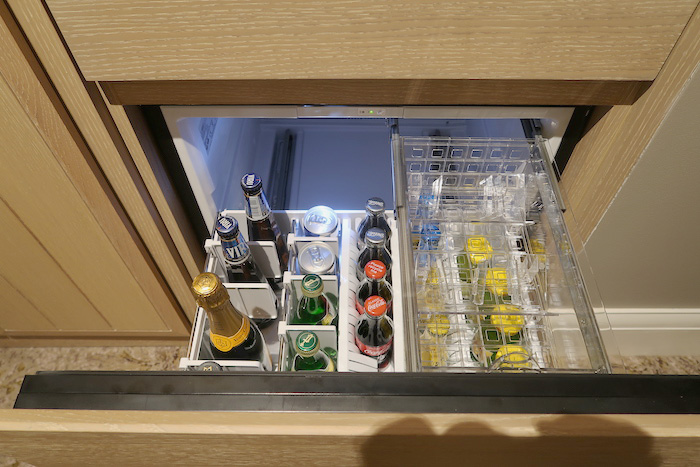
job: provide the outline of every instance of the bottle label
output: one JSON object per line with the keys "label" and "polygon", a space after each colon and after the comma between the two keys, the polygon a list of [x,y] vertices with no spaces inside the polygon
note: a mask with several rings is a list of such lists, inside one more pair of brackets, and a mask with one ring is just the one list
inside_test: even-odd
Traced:
{"label": "bottle label", "polygon": [[252,220],[255,221],[263,220],[269,216],[270,210],[268,205],[266,201],[263,197],[261,192],[260,194],[251,196],[246,196],[246,209],[247,217]]}
{"label": "bottle label", "polygon": [[357,311],[361,316],[364,312],[364,307],[359,298],[357,294],[356,293],[355,306]]}
{"label": "bottle label", "polygon": [[388,352],[392,344],[393,338],[391,339],[385,344],[378,346],[372,346],[362,343],[356,335],[355,340],[356,345],[360,351],[364,354],[369,356],[376,357],[384,354]]}
{"label": "bottle label", "polygon": [[331,325],[333,321],[334,317],[332,313],[328,310],[328,306],[329,308],[331,306],[328,304],[326,313],[321,321],[321,325]]}
{"label": "bottle label", "polygon": [[224,257],[227,261],[234,263],[239,263],[246,259],[250,253],[249,245],[245,241],[240,233],[237,238],[230,240],[221,240]]}
{"label": "bottle label", "polygon": [[213,345],[219,350],[223,352],[227,352],[240,345],[246,340],[250,332],[250,320],[245,316],[241,328],[233,335],[228,337],[217,334],[210,331],[210,339]]}

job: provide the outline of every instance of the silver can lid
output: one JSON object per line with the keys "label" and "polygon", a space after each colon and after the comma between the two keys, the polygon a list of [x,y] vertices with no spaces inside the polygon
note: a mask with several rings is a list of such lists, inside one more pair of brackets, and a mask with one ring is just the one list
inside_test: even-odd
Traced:
{"label": "silver can lid", "polygon": [[385,210],[385,203],[383,199],[378,197],[372,197],[367,200],[366,205],[366,212],[376,215],[383,213]]}
{"label": "silver can lid", "polygon": [[335,264],[335,255],[329,246],[322,242],[310,242],[303,247],[300,252],[298,258],[299,266],[302,274],[324,274],[332,271]]}
{"label": "silver can lid", "polygon": [[332,208],[325,206],[316,206],[309,209],[306,213],[303,220],[303,226],[306,232],[314,236],[329,236],[336,230],[338,223],[338,219],[336,213]]}

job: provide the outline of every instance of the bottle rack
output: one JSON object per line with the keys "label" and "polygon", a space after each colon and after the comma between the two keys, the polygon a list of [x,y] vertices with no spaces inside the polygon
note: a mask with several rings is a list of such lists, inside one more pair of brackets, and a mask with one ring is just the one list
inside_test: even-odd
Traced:
{"label": "bottle rack", "polygon": [[[337,352],[338,348],[338,331],[335,325],[299,325],[291,324],[291,320],[302,294],[301,283],[304,275],[294,275],[286,270],[283,281],[282,302],[284,320],[278,324],[279,348],[278,366],[280,371],[291,371],[294,356],[293,345],[298,334],[304,331],[312,331],[318,336],[321,350],[331,348]],[[338,275],[320,275],[324,285],[324,296],[338,309]]]}
{"label": "bottle rack", "polygon": [[[280,274],[282,288],[277,297],[269,284],[239,283],[234,284],[224,283],[235,306],[252,318],[276,318],[280,322],[261,330],[272,358],[272,364],[278,371],[289,371],[293,357],[292,344],[300,332],[307,330],[315,332],[319,337],[321,349],[329,347],[337,351],[337,371],[362,372],[378,372],[376,360],[360,353],[354,342],[355,325],[360,317],[355,308],[355,293],[359,284],[355,274],[358,253],[356,229],[365,215],[364,211],[338,210],[339,226],[335,233],[327,237],[317,237],[305,236],[301,230],[294,231],[294,225],[300,223],[306,211],[275,211],[276,220],[283,233],[288,231],[287,242],[290,253],[289,271]],[[296,257],[301,248],[308,242],[324,242],[336,253],[337,259],[334,274],[320,275],[324,283],[324,293],[335,299],[338,316],[338,327],[331,325],[293,325],[288,323],[301,295],[300,283],[303,276],[296,267]],[[401,266],[397,255],[392,254],[392,270],[394,337],[392,362],[384,371],[405,371],[405,328],[399,291],[401,286],[400,271]],[[208,330],[206,313],[198,307],[186,359],[181,359],[180,369],[195,369],[198,365],[211,360],[206,337]],[[249,242],[252,254],[267,277],[276,277],[279,264],[274,242]],[[207,252],[206,271],[213,272],[225,279],[221,244],[215,232],[213,238],[206,241],[205,248]],[[261,370],[262,366],[256,361],[214,360],[226,371],[240,371]],[[229,211],[222,214],[236,218],[244,238],[248,239],[247,223],[244,211]],[[387,211],[389,224],[393,231],[391,242],[392,251],[399,251],[393,212]]]}

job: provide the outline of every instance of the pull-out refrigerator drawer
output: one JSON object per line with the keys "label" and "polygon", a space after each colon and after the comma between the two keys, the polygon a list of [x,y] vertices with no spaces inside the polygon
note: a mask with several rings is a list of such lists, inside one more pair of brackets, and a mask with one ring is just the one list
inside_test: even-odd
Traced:
{"label": "pull-out refrigerator drawer", "polygon": [[[394,343],[398,363],[387,371],[508,372],[611,372],[609,352],[615,353],[614,340],[607,350],[598,323],[608,327],[603,310],[592,307],[563,215],[564,206],[549,153],[557,149],[572,109],[522,108],[495,108],[167,107],[162,109],[193,194],[210,231],[217,215],[226,209],[244,225],[243,198],[238,182],[244,173],[254,171],[262,177],[283,231],[289,235],[292,258],[297,250],[293,221],[299,222],[305,209],[322,204],[338,210],[341,219],[337,242],[339,265],[333,281],[339,297],[338,370],[377,372],[376,366],[356,364],[361,358],[352,338],[358,317],[353,306],[357,282],[352,275],[357,255],[354,236],[367,197],[383,196],[393,216],[394,293],[398,305],[394,309],[397,332]],[[295,305],[293,280],[286,278],[277,304],[269,314],[283,324],[265,332],[278,370],[288,370],[289,340],[288,315]],[[187,356],[181,367],[193,369],[206,358],[206,322],[200,309]],[[210,240],[206,270],[223,274],[220,258]],[[522,123],[536,121],[540,134],[527,134]],[[232,299],[238,297],[236,290],[248,286],[229,284]],[[229,361],[227,369],[251,369]],[[253,248],[254,254],[265,255],[261,248]]]}
{"label": "pull-out refrigerator drawer", "polygon": [[[566,128],[571,109],[523,108],[374,108],[288,107],[280,108],[180,107],[162,108],[190,186],[180,188],[191,193],[210,230],[219,211],[243,217],[239,180],[244,172],[255,171],[264,179],[280,225],[292,247],[302,233],[294,226],[306,209],[319,204],[331,205],[342,219],[337,237],[323,240],[335,244],[339,259],[336,270],[327,277],[330,291],[340,294],[337,344],[339,372],[289,372],[285,362],[289,328],[284,320],[294,306],[290,298],[296,291],[291,272],[268,270],[269,276],[281,276],[281,293],[266,289],[267,284],[252,286],[252,295],[274,304],[261,316],[239,305],[254,318],[273,318],[279,321],[265,330],[270,346],[277,345],[276,371],[260,371],[259,366],[222,362],[227,372],[188,371],[119,373],[79,372],[43,373],[26,377],[15,406],[19,408],[66,408],[87,409],[461,413],[698,413],[697,377],[668,377],[660,385],[657,377],[608,375],[618,355],[604,311],[588,294],[579,265],[578,249],[563,216],[564,207],[550,160]],[[391,215],[395,313],[402,325],[395,343],[395,361],[385,372],[371,366],[356,366],[358,351],[352,348],[352,298],[356,281],[348,280],[355,259],[354,234],[366,198],[382,196]],[[190,370],[209,358],[202,350],[207,337],[204,313],[199,313],[183,368]],[[215,234],[205,242],[209,255],[203,269],[221,273]],[[495,328],[509,339],[495,345],[484,337]],[[543,129],[541,134],[526,134],[522,125],[527,121]],[[229,283],[235,301],[241,302],[244,286]],[[250,248],[258,255],[268,255],[261,241]],[[497,351],[506,346],[518,346],[512,354]]]}

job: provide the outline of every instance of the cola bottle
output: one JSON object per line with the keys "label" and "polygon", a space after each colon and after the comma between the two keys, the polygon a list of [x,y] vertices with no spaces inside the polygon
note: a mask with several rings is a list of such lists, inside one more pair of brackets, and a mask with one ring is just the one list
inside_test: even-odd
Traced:
{"label": "cola bottle", "polygon": [[377,227],[385,231],[387,248],[390,250],[391,229],[386,218],[385,209],[385,203],[383,199],[378,197],[374,197],[367,200],[365,208],[366,210],[366,216],[363,220],[358,228],[358,248],[362,248],[367,231],[371,228]]}
{"label": "cola bottle", "polygon": [[372,260],[380,260],[386,267],[386,277],[390,283],[390,272],[392,263],[391,256],[386,247],[386,235],[384,231],[377,227],[373,227],[368,230],[365,236],[365,246],[359,255],[356,270],[356,277],[361,281],[364,277],[364,269],[367,263]]}
{"label": "cola bottle", "polygon": [[368,262],[365,268],[365,278],[359,285],[356,295],[355,304],[357,311],[361,314],[365,312],[365,303],[368,298],[372,296],[380,296],[385,300],[387,307],[387,315],[391,317],[392,313],[393,294],[391,285],[387,282],[385,277],[386,271],[385,265],[379,260],[373,260]]}
{"label": "cola bottle", "polygon": [[361,315],[360,319],[356,325],[355,342],[358,349],[364,354],[376,358],[380,369],[387,366],[391,360],[393,336],[393,321],[386,315],[386,302],[381,296],[370,296],[365,303],[365,313]]}

